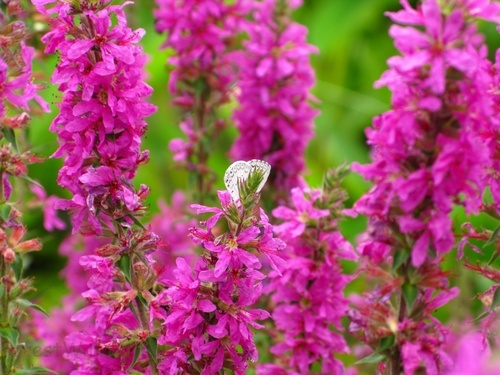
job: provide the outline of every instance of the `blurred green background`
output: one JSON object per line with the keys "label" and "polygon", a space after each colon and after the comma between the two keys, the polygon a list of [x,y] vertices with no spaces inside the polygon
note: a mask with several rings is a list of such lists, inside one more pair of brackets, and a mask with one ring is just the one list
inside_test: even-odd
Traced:
{"label": "blurred green background", "polygon": [[[383,12],[399,10],[400,6],[396,0],[304,0],[304,6],[294,13],[294,20],[309,27],[309,42],[319,48],[319,53],[311,58],[318,81],[312,93],[320,100],[317,106],[321,112],[315,122],[316,137],[311,143],[307,151],[308,172],[306,178],[311,186],[320,186],[323,174],[328,168],[355,161],[363,163],[368,162],[368,149],[365,143],[364,128],[370,125],[373,117],[389,109],[390,105],[390,92],[386,89],[374,90],[373,83],[386,68],[386,59],[397,53],[388,34],[390,22]],[[187,176],[185,172],[174,168],[168,148],[168,141],[182,135],[178,127],[180,114],[172,107],[167,89],[168,72],[164,64],[170,52],[158,49],[166,37],[154,32],[154,20],[152,12],[155,3],[151,0],[137,0],[136,4],[127,7],[132,28],[142,27],[147,31],[142,44],[150,59],[147,69],[149,74],[148,82],[155,90],[151,100],[158,108],[158,112],[148,119],[149,127],[143,146],[151,151],[151,162],[140,169],[135,183],[147,183],[153,189],[149,201],[152,213],[158,211],[156,203],[159,198],[169,200],[173,190],[184,188],[187,184]],[[44,250],[33,255],[29,273],[36,276],[40,304],[46,307],[57,305],[61,296],[65,291],[64,281],[57,276],[65,260],[57,255],[58,244],[69,232],[48,233],[43,230],[41,212],[26,214],[26,222],[33,230],[33,235],[41,237],[44,242]],[[36,153],[48,157],[57,149],[57,143],[54,134],[48,132],[49,123],[59,110],[52,104],[52,113],[35,117],[30,132],[30,138]],[[31,166],[31,177],[40,181],[50,194],[66,195],[56,184],[57,171],[61,164],[60,160],[48,159],[44,164]],[[464,287],[461,297],[451,304],[450,309],[454,309],[453,305],[473,304],[476,311],[480,308],[480,304],[472,299],[474,294],[485,289],[488,284],[482,280],[464,272],[462,277],[455,280]],[[222,176],[229,163],[226,155],[236,131],[229,128],[221,139],[220,145],[211,157],[212,167]],[[47,87],[42,95],[51,103],[59,101],[60,96],[55,88],[50,84],[47,76],[53,69],[56,61],[54,57],[45,60],[38,60],[36,68],[44,77]],[[360,176],[352,175],[344,183],[350,197],[349,206],[369,187]],[[345,221],[342,226],[345,235],[351,240],[364,229],[364,221],[360,219]],[[485,24],[480,26],[487,36],[491,56],[500,44],[500,39],[494,27]],[[455,276],[463,273],[456,268],[455,253],[452,253],[446,266],[455,271]],[[474,222],[490,227],[495,225],[491,220],[480,218]],[[458,226],[464,218],[463,212],[458,210],[453,214]],[[351,291],[360,291],[364,284],[358,283],[350,287]],[[217,188],[223,188],[222,177],[217,184]],[[481,258],[488,259],[488,254]]]}

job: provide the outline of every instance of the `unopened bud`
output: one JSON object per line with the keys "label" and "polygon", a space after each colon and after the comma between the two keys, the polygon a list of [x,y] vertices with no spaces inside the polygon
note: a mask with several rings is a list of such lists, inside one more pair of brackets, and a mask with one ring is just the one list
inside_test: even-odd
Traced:
{"label": "unopened bud", "polygon": [[100,256],[107,257],[113,255],[118,254],[121,248],[119,246],[111,244],[107,244],[105,245],[100,247],[94,250],[94,253]]}
{"label": "unopened bud", "polygon": [[137,192],[137,194],[141,200],[144,200],[149,194],[151,190],[150,189],[147,185],[143,184],[141,184],[139,189]]}
{"label": "unopened bud", "polygon": [[25,241],[24,241],[15,246],[14,249],[17,253],[26,253],[34,251],[38,251],[42,249],[42,245],[41,241],[37,238],[29,240]]}
{"label": "unopened bud", "polygon": [[11,246],[14,246],[19,243],[19,242],[26,232],[26,228],[23,226],[19,225],[19,226],[14,227],[9,237],[8,241]]}
{"label": "unopened bud", "polygon": [[5,262],[10,264],[14,262],[15,258],[15,254],[13,250],[11,248],[7,248],[3,251],[3,255],[2,253]]}
{"label": "unopened bud", "polygon": [[140,291],[145,290],[149,290],[153,286],[156,281],[157,276],[155,272],[145,264],[141,262],[137,262],[133,265],[134,279],[135,283],[134,287]]}

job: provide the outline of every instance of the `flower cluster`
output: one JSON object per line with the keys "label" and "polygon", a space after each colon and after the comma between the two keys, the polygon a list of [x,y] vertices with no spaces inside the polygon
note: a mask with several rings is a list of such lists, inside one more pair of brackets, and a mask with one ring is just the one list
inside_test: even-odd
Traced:
{"label": "flower cluster", "polygon": [[[491,82],[491,65],[486,58],[486,48],[472,16],[487,18],[499,9],[485,1],[480,4],[457,1],[444,12],[437,0],[426,0],[415,10],[405,0],[401,0],[404,9],[387,15],[395,22],[405,26],[393,25],[389,31],[401,55],[388,59],[389,69],[375,85],[388,86],[392,93],[392,109],[376,118],[372,128],[367,130],[368,142],[373,147],[371,164],[354,168],[374,184],[370,191],[356,203],[355,210],[369,217],[369,230],[362,238],[359,250],[365,257],[365,266],[370,276],[384,281],[372,292],[365,294],[366,299],[357,303],[358,311],[353,313],[352,331],[365,340],[387,363],[388,371],[401,372],[412,374],[423,364],[429,373],[447,367],[447,358],[442,353],[445,329],[429,314],[457,294],[458,289],[448,289],[446,274],[440,271],[439,262],[442,255],[450,251],[454,243],[450,214],[453,204],[463,205],[468,212],[478,212],[486,180],[484,172],[491,164],[489,149],[483,143],[483,135],[491,131],[492,101],[485,95]],[[398,306],[394,306],[389,297],[398,294]]]}
{"label": "flower cluster", "polygon": [[30,118],[29,114],[30,110],[30,103],[33,99],[39,104],[44,111],[49,112],[48,105],[38,94],[40,87],[33,82],[32,63],[35,49],[26,45],[26,41],[29,34],[28,29],[22,21],[17,21],[9,22],[9,14],[5,14],[1,13],[0,22],[0,37],[3,39],[0,47],[0,84],[1,88],[0,97],[0,118],[4,132],[23,127],[27,125]]}
{"label": "flower cluster", "polygon": [[453,365],[451,370],[445,373],[445,375],[494,375],[500,372],[500,362],[491,360],[491,353],[485,344],[480,334],[474,333],[470,333],[459,339],[456,349],[453,354]]}
{"label": "flower cluster", "polygon": [[40,313],[35,316],[36,336],[43,341],[45,348],[51,348],[43,352],[40,359],[43,364],[52,370],[68,374],[77,369],[76,365],[69,360],[71,353],[80,350],[79,343],[75,343],[70,339],[66,339],[71,333],[92,330],[93,321],[76,321],[71,318],[80,308],[85,306],[85,300],[80,296],[88,290],[87,282],[92,277],[92,270],[84,269],[80,264],[80,259],[84,256],[92,255],[95,249],[104,245],[110,240],[91,236],[71,235],[61,243],[59,250],[60,255],[67,257],[67,264],[60,274],[67,284],[70,293],[63,298],[61,308],[55,308],[50,311],[50,315],[46,316]]}
{"label": "flower cluster", "polygon": [[200,195],[210,191],[213,178],[207,163],[211,146],[215,137],[225,125],[225,121],[217,116],[217,109],[230,99],[231,85],[235,82],[237,68],[238,54],[235,50],[238,45],[238,39],[245,23],[245,16],[250,10],[247,0],[237,0],[229,3],[223,0],[213,0],[201,2],[194,0],[180,1],[172,0],[155,0],[158,8],[155,12],[157,31],[167,33],[167,39],[163,46],[173,48],[174,54],[167,62],[173,67],[169,79],[169,89],[174,98],[173,103],[183,111],[184,118],[179,126],[188,139],[175,139],[170,142],[170,149],[174,155],[174,160],[184,165],[197,176],[197,190]]}
{"label": "flower cluster", "polygon": [[328,173],[323,191],[297,188],[292,188],[291,197],[294,209],[282,206],[273,210],[273,215],[284,222],[275,227],[275,232],[288,244],[283,253],[287,263],[280,278],[277,274],[268,289],[272,294],[272,300],[275,304],[272,316],[279,331],[278,343],[270,349],[277,358],[276,364],[259,365],[258,374],[310,374],[314,363],[321,363],[321,374],[344,374],[345,371],[341,362],[334,357],[335,353],[346,353],[350,351],[341,333],[341,318],[345,316],[347,309],[347,301],[343,295],[344,286],[350,281],[350,277],[343,274],[339,263],[340,259],[356,260],[357,256],[352,247],[339,233],[337,219],[345,195],[338,185],[345,171],[342,169]]}
{"label": "flower cluster", "polygon": [[73,194],[72,199],[61,206],[72,210],[73,231],[85,234],[101,234],[104,242],[90,254],[74,257],[86,272],[88,290],[82,293],[87,305],[75,313],[71,319],[86,328],[81,331],[73,331],[65,338],[66,347],[71,349],[63,355],[74,365],[74,372],[110,374],[131,369],[142,371],[149,367],[152,374],[157,374],[155,355],[151,349],[157,343],[146,315],[148,307],[143,295],[155,285],[160,272],[151,254],[159,247],[160,238],[138,222],[145,209],[142,202],[150,189],[142,185],[137,191],[131,181],[139,165],[147,161],[148,153],[140,150],[141,138],[147,126],[144,118],[155,112],[155,107],[144,101],[153,90],[141,80],[146,57],[138,43],[144,33],[142,29],[134,31],[128,27],[122,6],[111,6],[107,1],[79,2],[58,2],[50,9],[46,8],[51,1],[40,0],[35,2],[39,11],[47,16],[57,12],[57,17],[50,18],[52,29],[43,38],[48,53],[59,52],[60,59],[52,78],[63,94],[59,114],[52,123],[51,130],[57,133],[60,145],[53,157],[64,157],[64,164],[58,175],[58,183]]}
{"label": "flower cluster", "polygon": [[176,257],[182,257],[190,264],[194,264],[194,259],[196,256],[195,249],[196,245],[189,239],[190,228],[196,225],[196,220],[187,215],[188,208],[182,191],[177,191],[173,194],[171,204],[167,205],[164,201],[159,201],[158,205],[160,209],[159,213],[152,216],[150,223],[152,231],[158,235],[162,240],[161,248],[153,254],[154,258],[162,268],[160,279],[164,282],[175,279],[173,272],[176,267]]}
{"label": "flower cluster", "polygon": [[301,185],[301,174],[305,168],[304,151],[313,134],[313,120],[317,113],[311,106],[310,101],[312,97],[309,92],[314,83],[314,75],[309,59],[311,53],[316,52],[316,48],[308,44],[306,40],[307,29],[303,26],[291,21],[289,14],[292,6],[297,6],[300,2],[284,0],[266,0],[255,4],[254,21],[248,24],[247,29],[249,40],[244,42],[245,54],[242,63],[241,75],[238,84],[240,90],[238,97],[240,108],[235,111],[233,118],[240,134],[231,148],[231,155],[234,160],[262,159],[270,163],[274,172],[271,176],[271,183],[283,194],[293,187]]}
{"label": "flower cluster", "polygon": [[[227,191],[218,191],[221,208],[192,205],[198,213],[212,213],[212,216],[202,223],[202,228],[191,228],[191,238],[203,248],[203,255],[196,263],[193,270],[182,257],[177,259],[177,268],[174,273],[177,280],[152,303],[151,316],[163,318],[164,322],[161,336],[158,340],[158,344],[167,344],[170,348],[158,368],[163,372],[172,374],[187,373],[213,375],[218,374],[225,368],[236,374],[244,374],[249,361],[255,362],[258,358],[251,328],[264,328],[258,321],[269,318],[269,313],[264,310],[252,308],[262,293],[262,280],[266,277],[260,270],[262,266],[257,254],[264,254],[276,273],[284,261],[277,255],[284,246],[282,241],[273,237],[273,228],[263,210],[257,207],[258,194],[251,193],[235,203]],[[260,182],[251,175],[248,180],[249,191],[255,192]],[[163,303],[168,306],[168,316],[163,309],[154,307]],[[221,223],[226,228],[225,232],[221,230]]]}
{"label": "flower cluster", "polygon": [[[148,153],[140,150],[141,138],[147,126],[144,119],[155,111],[155,107],[143,100],[151,94],[152,89],[142,81],[143,69],[146,57],[138,43],[144,33],[142,29],[134,31],[127,27],[122,5],[104,7],[105,1],[75,3],[57,2],[55,6],[47,10],[48,1],[34,1],[39,11],[47,15],[57,13],[57,17],[49,19],[53,29],[43,37],[47,53],[59,52],[60,60],[52,77],[52,82],[59,85],[59,89],[63,94],[59,115],[53,121],[50,130],[57,133],[60,146],[53,156],[65,159],[58,176],[58,183],[72,193],[74,197],[65,206],[73,210],[73,231],[77,232],[85,221],[87,233],[102,233],[101,223],[116,217],[125,217],[142,209],[141,200],[147,192],[145,187],[136,191],[129,181],[135,174],[138,166],[148,160]],[[116,16],[117,25],[111,23],[112,17]]]}

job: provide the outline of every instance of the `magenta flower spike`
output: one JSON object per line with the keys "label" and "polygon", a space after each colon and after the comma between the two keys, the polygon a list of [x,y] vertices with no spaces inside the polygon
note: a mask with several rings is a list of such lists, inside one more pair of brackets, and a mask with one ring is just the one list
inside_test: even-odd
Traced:
{"label": "magenta flower spike", "polygon": [[[58,51],[60,59],[51,81],[59,85],[59,89],[63,94],[59,115],[53,121],[50,130],[57,133],[60,146],[53,156],[65,159],[58,176],[58,183],[73,194],[73,198],[61,206],[73,211],[73,233],[77,232],[83,224],[87,233],[102,233],[102,222],[108,221],[114,216],[121,216],[139,211],[141,207],[139,193],[128,181],[133,178],[139,165],[147,161],[149,152],[140,150],[141,138],[146,128],[145,118],[155,112],[155,107],[145,101],[153,90],[141,79],[146,58],[138,44],[145,31],[128,29],[122,6],[105,6],[100,2],[81,4],[82,8],[63,2],[56,2],[52,8],[45,9],[52,2],[34,1],[39,11],[49,16],[57,12],[58,18],[51,18],[52,30],[43,37],[48,54]],[[117,24],[111,24],[110,15],[117,15]],[[75,24],[75,13],[82,20],[80,25]],[[109,212],[113,205],[117,213]]]}
{"label": "magenta flower spike", "polygon": [[274,356],[273,364],[258,365],[257,370],[259,375],[276,374],[313,374],[313,368],[321,368],[321,374],[345,374],[346,370],[336,354],[350,352],[342,334],[341,319],[347,315],[347,301],[343,294],[344,287],[353,277],[343,274],[339,259],[355,260],[358,258],[352,246],[342,236],[338,230],[338,220],[341,216],[342,204],[346,194],[340,187],[340,182],[347,170],[342,168],[327,173],[323,190],[315,190],[307,188],[293,188],[291,192],[291,207],[281,206],[273,209],[273,216],[283,220],[282,224],[275,226],[274,230],[287,245],[283,252],[283,256],[286,261],[280,273],[274,272],[272,281],[265,291],[270,293],[273,308],[272,315],[276,329],[270,330],[274,345],[269,349]]}
{"label": "magenta flower spike", "polygon": [[69,332],[65,339],[65,357],[73,366],[72,374],[87,373],[114,374],[132,370],[158,374],[156,355],[153,350],[156,345],[156,335],[147,315],[152,290],[162,272],[152,255],[162,243],[159,237],[139,222],[146,209],[143,202],[149,191],[148,186],[135,187],[132,181],[139,165],[147,162],[149,153],[140,149],[141,139],[147,127],[145,119],[157,109],[146,101],[153,91],[143,80],[143,70],[146,57],[138,43],[144,34],[143,30],[133,30],[128,27],[123,5],[110,5],[107,1],[67,2],[39,0],[34,2],[38,10],[49,18],[52,28],[42,39],[46,44],[46,53],[59,53],[59,60],[51,82],[58,84],[62,95],[59,114],[52,123],[51,130],[58,134],[59,148],[52,157],[65,158],[57,182],[72,193],[72,198],[57,205],[70,210],[74,233],[97,236],[93,252],[72,255],[68,272],[78,264],[84,270],[67,276],[73,285],[80,284],[78,277],[85,278],[87,287],[82,293],[85,303],[71,318],[74,326],[84,328]]}
{"label": "magenta flower spike", "polygon": [[479,3],[466,1],[448,2],[446,8],[437,0],[424,0],[414,10],[406,0],[400,0],[404,10],[387,14],[396,24],[389,31],[400,54],[388,60],[389,68],[375,85],[386,86],[392,91],[392,109],[374,119],[373,127],[366,130],[368,142],[372,147],[372,164],[353,167],[374,185],[355,205],[354,209],[369,218],[368,229],[360,238],[359,251],[363,257],[362,271],[369,279],[380,280],[374,290],[353,301],[354,309],[350,311],[351,321],[350,331],[370,346],[375,353],[366,361],[380,362],[379,370],[386,374],[413,374],[419,371],[438,374],[450,367],[450,359],[443,351],[450,331],[430,314],[459,293],[458,288],[450,288],[447,274],[441,270],[440,262],[455,244],[450,215],[453,205],[463,205],[468,213],[477,213],[482,203],[482,197],[487,181],[485,173],[492,164],[491,151],[483,138],[493,130],[491,98],[487,94],[491,84],[491,64],[487,59],[485,42],[477,30],[475,15],[498,21],[499,5],[488,1]]}
{"label": "magenta flower spike", "polygon": [[240,0],[229,2],[222,0],[199,1],[195,0],[178,1],[174,0],[155,0],[157,7],[155,14],[157,31],[168,34],[162,48],[172,48],[173,54],[166,63],[171,67],[168,86],[170,92],[173,96],[173,103],[182,113],[182,120],[179,125],[186,139],[173,139],[169,145],[174,161],[186,168],[194,177],[195,184],[189,188],[196,193],[196,200],[202,202],[205,196],[215,195],[212,187],[214,180],[213,174],[208,164],[209,157],[215,140],[226,124],[226,120],[219,113],[220,107],[229,102],[234,94],[232,87],[237,79],[237,73],[240,66],[240,51],[237,51],[246,20],[252,7],[252,1]]}
{"label": "magenta flower spike", "polygon": [[[270,317],[267,311],[253,307],[262,293],[262,283],[266,276],[260,271],[262,267],[260,258],[263,254],[272,261],[277,271],[284,263],[279,255],[285,244],[273,236],[272,227],[263,211],[256,206],[264,171],[254,170],[246,178],[240,180],[239,199],[235,202],[228,191],[218,191],[220,207],[192,206],[198,214],[211,213],[209,218],[191,229],[191,239],[202,247],[203,253],[192,268],[184,258],[177,258],[177,268],[174,273],[176,279],[161,298],[170,313],[165,317],[158,343],[169,348],[159,367],[162,372],[172,374],[189,373],[212,375],[228,370],[235,374],[245,374],[249,362],[255,362],[258,356],[253,337],[253,329],[263,329],[261,321]],[[161,313],[157,310],[151,310],[151,316]]]}
{"label": "magenta flower spike", "polygon": [[316,48],[308,44],[306,40],[307,28],[292,21],[289,14],[292,8],[297,7],[299,2],[291,2],[287,0],[266,0],[255,4],[253,22],[247,24],[248,40],[244,42],[245,50],[241,57],[241,67],[238,100],[240,106],[235,112],[233,116],[239,134],[231,149],[230,154],[233,160],[263,159],[273,167],[274,173],[270,176],[271,184],[284,196],[291,188],[303,185],[301,175],[305,168],[304,155],[305,149],[313,134],[313,120],[318,113],[310,106],[313,98],[309,91],[314,83],[314,74],[309,61],[310,54],[317,52]]}

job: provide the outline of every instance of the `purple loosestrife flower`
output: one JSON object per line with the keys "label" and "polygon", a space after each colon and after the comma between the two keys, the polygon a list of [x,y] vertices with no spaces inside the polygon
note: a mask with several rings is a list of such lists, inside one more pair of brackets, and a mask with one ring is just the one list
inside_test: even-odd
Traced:
{"label": "purple loosestrife flower", "polygon": [[46,316],[41,313],[36,313],[34,322],[36,329],[36,338],[43,341],[43,350],[40,356],[40,360],[43,365],[52,370],[60,373],[69,374],[76,369],[75,365],[65,358],[66,354],[72,349],[65,347],[65,340],[66,336],[76,331],[86,330],[88,328],[79,322],[72,322],[71,318],[75,311],[75,306],[82,302],[78,296],[70,295],[63,298],[61,308],[52,309],[49,316]]}
{"label": "purple loosestrife flower", "polygon": [[342,273],[339,260],[343,259],[356,260],[357,256],[352,247],[342,236],[338,230],[337,220],[345,194],[339,187],[340,181],[346,170],[340,169],[326,175],[324,191],[302,188],[294,188],[291,193],[293,208],[281,206],[273,210],[273,215],[285,221],[274,229],[287,244],[284,254],[287,264],[281,277],[275,277],[267,289],[273,294],[271,298],[275,306],[272,315],[279,333],[276,341],[270,350],[276,357],[275,364],[258,365],[258,374],[310,374],[314,363],[321,364],[321,374],[345,374],[342,362],[335,358],[335,353],[348,353],[349,349],[342,335],[341,318],[345,316],[347,309],[347,301],[343,295],[344,286],[352,279]]}
{"label": "purple loosestrife flower", "polygon": [[229,2],[222,0],[211,0],[207,1],[187,0],[181,2],[174,0],[155,0],[158,8],[155,12],[157,31],[167,33],[167,39],[163,46],[173,48],[174,54],[167,62],[172,66],[168,87],[174,97],[173,102],[184,113],[180,126],[187,139],[173,139],[169,146],[175,161],[183,165],[196,176],[197,184],[196,190],[200,197],[211,191],[213,177],[207,164],[210,148],[221,129],[225,127],[225,120],[217,116],[217,110],[230,99],[231,85],[235,82],[239,55],[235,50],[238,46],[239,35],[243,30],[243,25],[247,22],[245,18],[250,9],[251,0],[239,0]]}
{"label": "purple loosestrife flower", "polygon": [[189,229],[196,224],[196,220],[186,217],[187,207],[183,193],[177,190],[173,195],[170,207],[163,201],[159,201],[160,213],[152,216],[150,224],[152,231],[162,238],[163,244],[161,251],[156,251],[153,255],[162,271],[160,276],[160,280],[174,280],[173,270],[176,266],[175,258],[182,256],[190,264],[194,264],[194,259],[196,255],[194,250],[195,246],[189,237]]}
{"label": "purple loosestrife flower", "polygon": [[[112,216],[123,216],[141,209],[139,194],[129,182],[134,176],[138,166],[148,160],[148,153],[140,150],[141,138],[146,128],[144,118],[155,112],[155,107],[143,100],[151,94],[152,89],[142,81],[143,68],[146,58],[138,43],[145,31],[141,30],[134,31],[127,27],[124,13],[121,6],[104,7],[100,2],[80,4],[83,8],[64,2],[57,2],[54,7],[48,10],[44,8],[50,1],[34,1],[39,11],[48,15],[56,12],[59,17],[50,19],[52,30],[41,39],[47,44],[46,52],[51,53],[58,51],[60,59],[52,78],[53,83],[59,84],[59,90],[63,93],[60,112],[51,125],[51,130],[58,134],[60,146],[52,157],[64,157],[64,164],[58,175],[58,184],[72,192],[73,198],[63,207],[73,209],[73,231],[77,232],[85,221],[86,231],[100,233],[102,229],[99,220],[109,221]],[[116,15],[117,24],[111,24],[111,15]],[[80,24],[75,23],[75,14],[79,14]],[[94,216],[99,211],[99,217]]]}
{"label": "purple loosestrife flower", "polygon": [[[110,240],[91,236],[71,235],[62,242],[58,252],[68,258],[66,265],[61,274],[71,292],[63,298],[62,307],[51,310],[49,316],[39,314],[35,315],[36,336],[42,341],[47,350],[42,353],[41,360],[42,364],[55,371],[68,374],[77,369],[76,365],[69,360],[74,354],[80,350],[80,341],[74,342],[65,338],[76,332],[85,332],[94,331],[93,321],[81,321],[71,319],[80,308],[85,307],[85,300],[80,296],[88,290],[87,282],[93,275],[92,270],[83,268],[80,264],[80,259],[84,256],[93,255],[95,249],[104,246]],[[93,364],[89,360],[89,365]]]}
{"label": "purple loosestrife flower", "polygon": [[291,21],[289,14],[291,8],[298,5],[286,0],[266,0],[255,4],[254,21],[247,26],[249,40],[243,43],[246,51],[242,58],[241,78],[238,84],[240,90],[238,97],[240,106],[233,117],[240,134],[231,148],[231,155],[234,160],[262,159],[270,163],[274,171],[271,177],[272,184],[283,194],[291,188],[302,184],[301,174],[305,169],[304,156],[305,149],[313,134],[313,120],[317,113],[311,106],[310,102],[313,98],[309,92],[314,82],[314,74],[309,61],[310,54],[318,50],[306,42],[307,28]]}
{"label": "purple loosestrife flower", "polygon": [[[437,0],[425,0],[414,10],[406,0],[401,0],[404,10],[387,14],[396,24],[389,31],[401,55],[388,59],[389,68],[375,86],[387,86],[392,92],[392,109],[376,118],[371,129],[367,129],[368,142],[372,147],[372,163],[364,166],[356,165],[355,169],[374,185],[356,204],[355,210],[369,218],[368,230],[362,237],[359,249],[364,256],[363,269],[371,279],[382,280],[374,290],[355,302],[356,309],[351,312],[351,331],[378,352],[387,362],[379,366],[389,374],[403,372],[410,375],[424,367],[429,374],[442,372],[451,362],[442,349],[446,342],[446,330],[431,314],[433,310],[458,294],[457,288],[448,289],[447,275],[440,270],[439,262],[455,243],[450,216],[453,204],[463,205],[468,213],[478,213],[486,183],[485,172],[492,164],[490,146],[483,141],[492,129],[492,104],[487,93],[491,86],[490,65],[483,39],[477,31],[475,15],[498,19],[499,5],[484,1],[480,3],[464,1],[451,2],[445,13]],[[391,302],[391,295],[398,295],[398,306]],[[438,304],[433,298],[442,298]]]}
{"label": "purple loosestrife flower", "polygon": [[155,107],[144,101],[153,90],[141,80],[146,57],[138,43],[144,33],[142,29],[134,31],[128,28],[122,5],[112,6],[107,1],[77,2],[58,2],[50,9],[44,8],[53,1],[39,0],[35,2],[40,11],[48,16],[56,12],[58,17],[50,18],[52,30],[43,37],[47,53],[59,52],[60,59],[52,79],[63,93],[59,112],[50,129],[58,134],[60,146],[53,157],[66,157],[57,182],[73,194],[73,199],[60,206],[72,210],[73,230],[85,234],[101,234],[105,243],[94,249],[93,253],[78,257],[78,263],[88,272],[87,289],[82,295],[86,301],[86,306],[75,313],[71,319],[88,328],[70,333],[65,341],[68,348],[73,348],[64,355],[76,367],[73,373],[104,374],[124,373],[129,370],[158,374],[156,355],[151,349],[157,345],[153,325],[147,318],[148,300],[153,289],[161,291],[162,285],[157,283],[160,271],[152,253],[159,248],[161,242],[158,236],[140,224],[139,219],[144,213],[143,201],[150,189],[142,184],[137,190],[131,181],[139,165],[147,161],[149,152],[140,150],[141,138],[147,126],[144,119],[155,111]]}
{"label": "purple loosestrife flower", "polygon": [[[255,180],[252,173],[248,181],[250,194],[242,197],[237,203],[233,202],[230,193],[223,191],[218,192],[221,208],[192,205],[199,213],[212,213],[211,217],[201,223],[201,228],[191,228],[191,238],[203,248],[203,256],[196,261],[194,268],[190,267],[184,258],[177,258],[177,268],[174,272],[176,279],[165,293],[165,303],[168,307],[169,314],[164,320],[160,344],[166,344],[171,348],[159,365],[160,370],[164,373],[175,374],[191,373],[209,375],[214,375],[228,369],[236,374],[245,374],[249,361],[257,361],[257,351],[253,338],[252,328],[260,329],[264,326],[258,322],[269,317],[269,313],[263,310],[252,308],[262,293],[262,280],[267,277],[259,271],[262,265],[258,256],[261,252],[274,261],[275,269],[280,272],[275,263],[283,263],[278,254],[284,246],[283,242],[273,237],[272,228],[262,210],[255,211],[258,195],[254,193],[260,182]],[[221,233],[220,224],[227,229]],[[157,309],[150,314],[157,314]]]}
{"label": "purple loosestrife flower", "polygon": [[453,356],[453,366],[451,370],[445,373],[445,375],[494,375],[500,373],[500,363],[498,360],[494,361],[491,360],[492,355],[489,349],[485,344],[480,333],[469,333],[460,339]]}
{"label": "purple loosestrife flower", "polygon": [[56,207],[62,199],[55,196],[47,196],[46,192],[41,186],[32,184],[30,187],[31,191],[37,196],[38,200],[38,204],[43,207],[44,221],[44,229],[50,232],[56,229],[61,230],[66,229],[66,224],[58,216]]}

